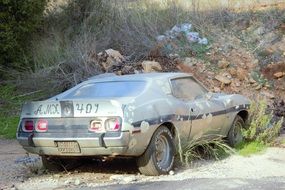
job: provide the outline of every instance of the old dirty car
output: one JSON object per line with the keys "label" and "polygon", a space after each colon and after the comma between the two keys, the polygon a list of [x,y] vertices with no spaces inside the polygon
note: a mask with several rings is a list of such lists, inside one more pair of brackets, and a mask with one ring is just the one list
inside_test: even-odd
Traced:
{"label": "old dirty car", "polygon": [[229,95],[225,94],[211,93],[191,75],[182,73],[150,73],[146,74],[140,74],[117,76],[94,77],[68,90],[45,101],[28,102],[23,105],[21,116],[17,132],[17,139],[26,151],[40,155],[44,166],[51,170],[58,168],[58,163],[54,160],[63,160],[67,162],[72,159],[86,157],[136,157],[139,171],[146,175],[155,175],[166,174],[172,169],[175,155],[175,137],[179,133],[181,138],[188,140],[207,135],[221,135],[227,138],[230,145],[234,146],[242,140],[241,130],[247,120],[249,103],[248,99],[240,95],[235,94]]}

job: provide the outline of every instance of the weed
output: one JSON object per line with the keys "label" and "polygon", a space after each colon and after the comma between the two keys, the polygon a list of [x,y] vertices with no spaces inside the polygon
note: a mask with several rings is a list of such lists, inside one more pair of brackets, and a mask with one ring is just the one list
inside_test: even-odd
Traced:
{"label": "weed", "polygon": [[3,138],[11,139],[16,137],[16,132],[19,121],[19,117],[15,116],[11,116],[7,117],[5,116],[0,116],[0,137],[5,137]]}
{"label": "weed", "polygon": [[272,87],[272,86],[269,82],[263,75],[258,73],[258,72],[253,71],[252,73],[251,71],[251,76],[254,81],[256,81],[256,82],[257,87],[255,88],[264,87]]}
{"label": "weed", "polygon": [[244,142],[239,145],[236,147],[238,154],[242,155],[243,156],[248,156],[252,154],[255,154],[263,152],[266,148],[267,146],[261,143],[254,141],[252,142]]}
{"label": "weed", "polygon": [[248,125],[246,130],[243,131],[245,139],[249,142],[254,142],[260,143],[265,145],[269,145],[274,142],[274,141],[279,134],[282,126],[283,120],[283,118],[277,122],[272,122],[273,114],[272,112],[268,113],[267,110],[267,105],[264,99],[258,103],[254,102],[252,102],[251,107],[249,111],[250,113]]}
{"label": "weed", "polygon": [[0,85],[0,137],[9,138],[9,139],[14,138],[15,138],[17,128],[19,121],[19,116],[21,108],[22,103],[26,101],[33,100],[37,99],[43,95],[40,92],[21,94],[21,91],[17,91],[17,89],[15,85],[7,84],[5,85]]}
{"label": "weed", "polygon": [[179,133],[177,136],[178,141],[177,146],[178,153],[180,162],[184,165],[189,166],[192,162],[193,160],[202,159],[213,159],[217,160],[226,156],[230,154],[234,153],[234,151],[231,147],[226,144],[221,136],[204,136],[196,138],[193,138],[193,139],[189,141],[181,139]]}

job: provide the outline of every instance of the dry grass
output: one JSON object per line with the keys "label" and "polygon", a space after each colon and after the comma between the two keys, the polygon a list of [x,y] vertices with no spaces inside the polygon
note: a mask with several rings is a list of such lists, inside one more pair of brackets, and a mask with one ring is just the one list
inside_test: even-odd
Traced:
{"label": "dry grass", "polygon": [[224,140],[222,136],[203,136],[196,138],[191,139],[193,140],[186,140],[181,139],[179,134],[178,133],[177,139],[178,141],[177,146],[177,150],[179,157],[179,161],[184,165],[189,166],[196,160],[213,159],[218,160],[224,158],[224,157],[229,155],[235,153],[234,149],[229,146]]}
{"label": "dry grass", "polygon": [[[96,59],[96,54],[101,51],[110,48],[118,50],[127,57],[127,61],[132,63],[146,58],[150,55],[161,56],[166,56],[168,52],[164,52],[160,45],[156,42],[156,36],[163,33],[167,30],[171,29],[174,25],[187,22],[192,23],[196,31],[211,40],[215,40],[220,33],[215,32],[214,28],[229,28],[239,23],[243,18],[247,19],[251,18],[252,11],[238,13],[232,10],[247,2],[239,0],[222,3],[218,0],[191,0],[193,1],[181,0],[176,1],[172,0],[111,0],[107,1],[103,0],[94,1],[90,0],[75,0],[65,1],[61,0],[59,1],[51,1],[49,9],[47,9],[44,31],[41,36],[35,37],[32,49],[35,66],[33,70],[27,73],[21,74],[17,73],[14,75],[23,75],[18,82],[22,85],[32,84],[30,90],[37,90],[41,89],[45,90],[55,89],[53,93],[61,91],[82,81],[91,76],[103,72]],[[188,52],[184,52],[182,56],[193,56]]]}

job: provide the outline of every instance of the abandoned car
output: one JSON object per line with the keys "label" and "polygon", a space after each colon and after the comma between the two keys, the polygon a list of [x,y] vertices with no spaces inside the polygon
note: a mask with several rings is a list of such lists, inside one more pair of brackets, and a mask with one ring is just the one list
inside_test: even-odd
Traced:
{"label": "abandoned car", "polygon": [[60,94],[45,101],[28,102],[23,105],[20,121],[17,132],[17,139],[26,151],[40,155],[44,166],[48,169],[52,169],[56,165],[55,159],[67,160],[72,158],[93,157],[99,158],[108,157],[136,157],[139,171],[146,175],[155,175],[166,174],[172,169],[175,155],[175,137],[177,133],[185,139],[190,140],[199,136],[208,135],[221,135],[227,138],[230,145],[234,146],[242,140],[241,130],[244,126],[248,116],[249,100],[243,96],[235,94],[230,95],[209,92],[205,87],[190,74],[180,73],[146,73],[140,74],[117,76],[93,77]]}

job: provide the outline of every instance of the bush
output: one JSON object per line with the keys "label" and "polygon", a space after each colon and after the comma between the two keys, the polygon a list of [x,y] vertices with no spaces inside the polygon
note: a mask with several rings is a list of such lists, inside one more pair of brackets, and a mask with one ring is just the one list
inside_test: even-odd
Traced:
{"label": "bush", "polygon": [[255,141],[262,144],[267,145],[269,145],[273,143],[276,138],[279,134],[282,126],[283,120],[283,118],[277,122],[273,122],[273,113],[267,111],[267,105],[265,100],[261,101],[257,102],[259,103],[253,102],[252,101],[251,107],[249,111],[250,112],[248,125],[247,130],[244,131],[244,136],[247,141]]}
{"label": "bush", "polygon": [[22,1],[14,0],[0,0],[0,11],[1,9],[0,18],[0,55],[0,73],[4,73],[7,68],[13,68],[22,69],[25,67],[31,67],[29,60],[30,60],[29,55],[30,41],[34,32],[39,29],[43,18],[43,12],[47,2],[47,0],[20,0]]}
{"label": "bush", "polygon": [[213,159],[217,160],[233,153],[234,153],[234,150],[228,145],[226,143],[221,136],[204,136],[196,138],[194,138],[191,140],[181,139],[179,133],[177,136],[178,141],[177,146],[177,148],[180,162],[181,164],[189,166],[194,160],[209,159]]}

